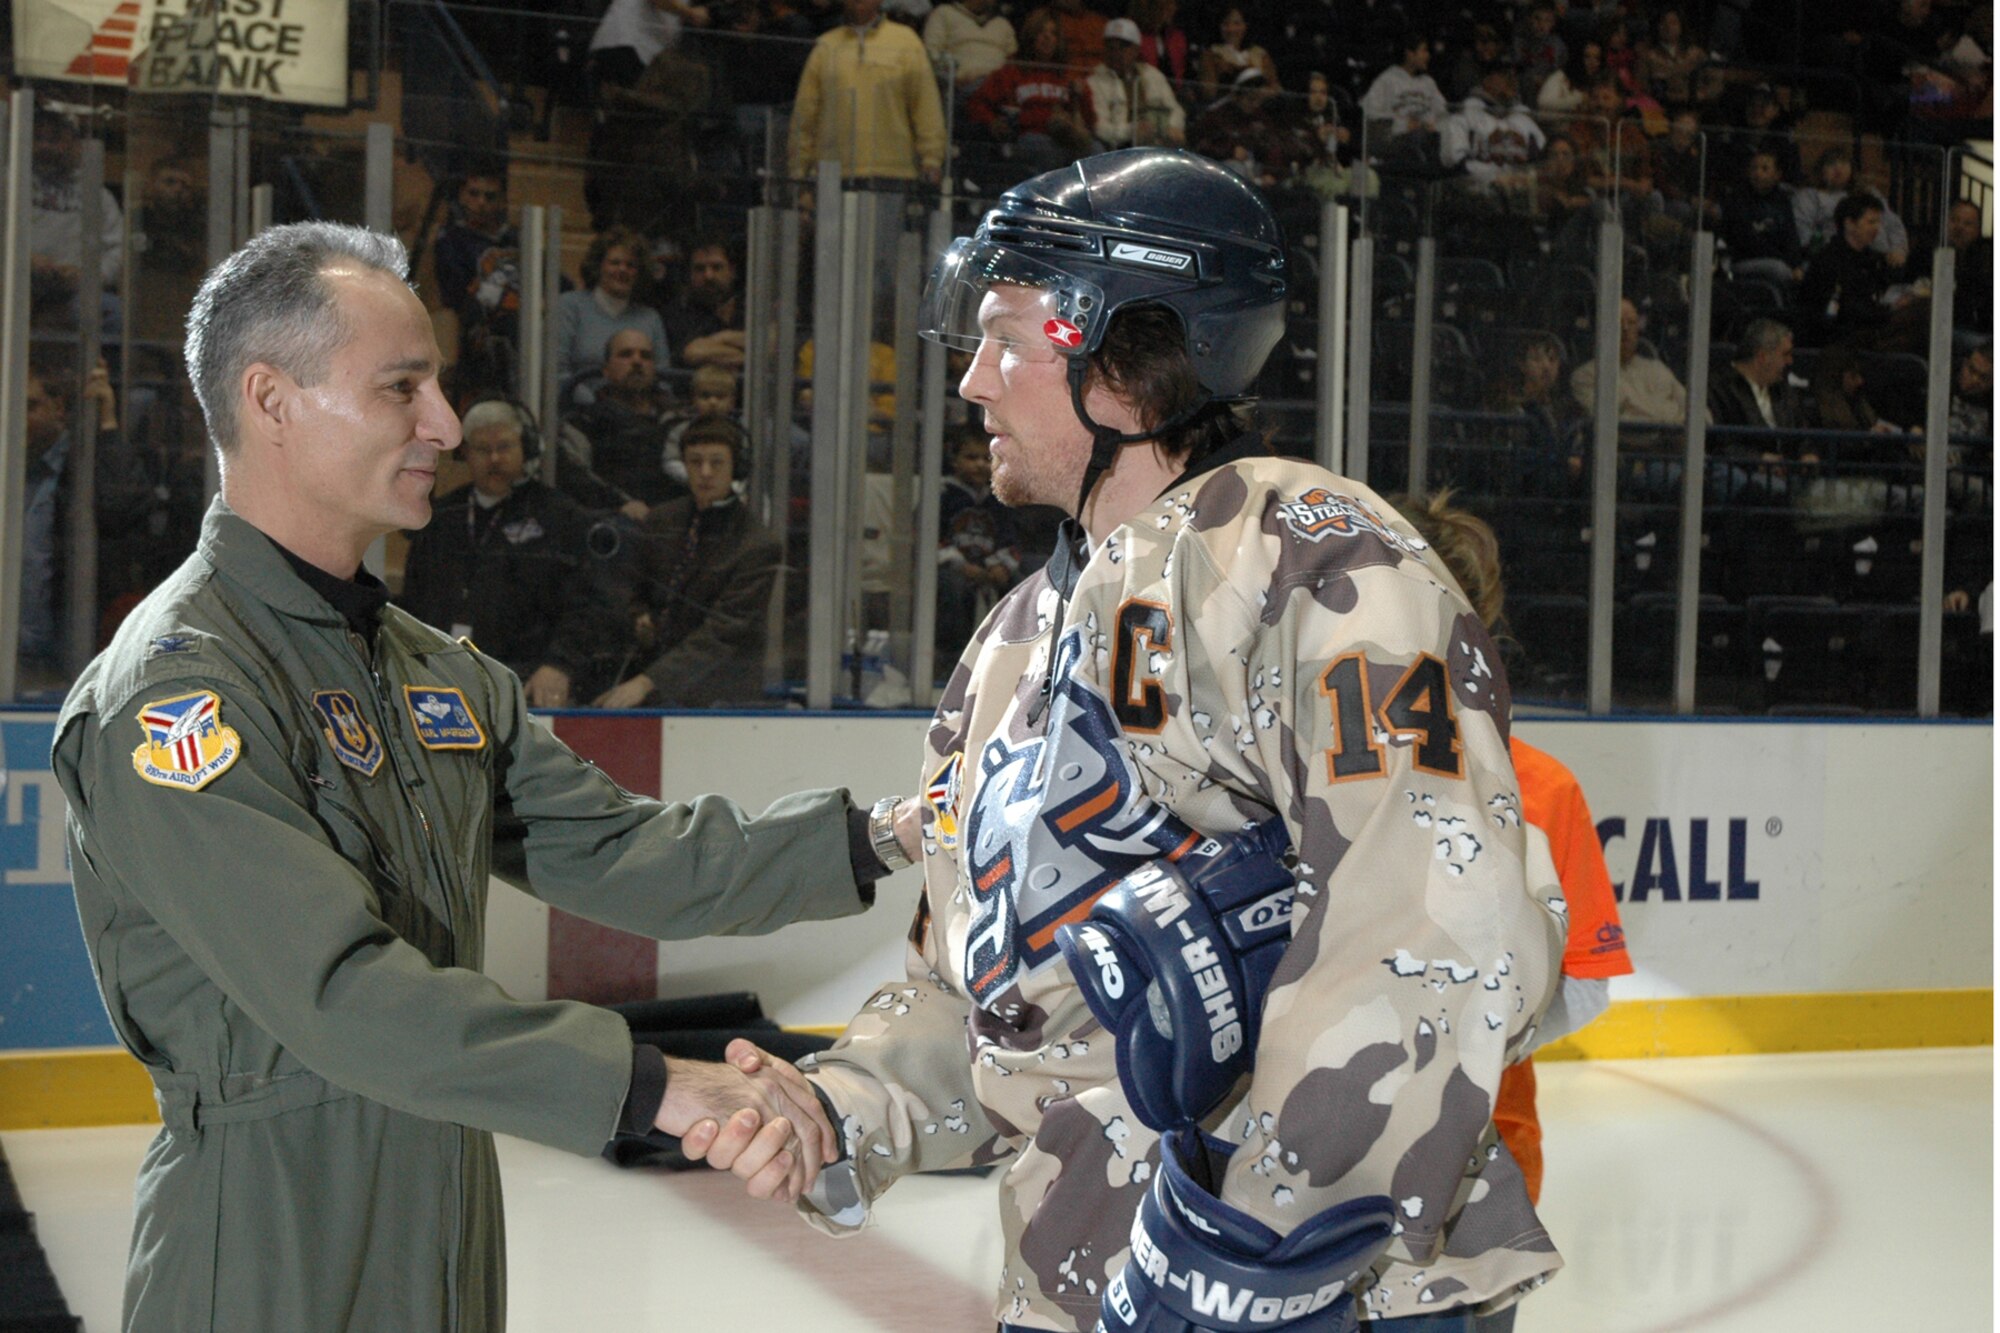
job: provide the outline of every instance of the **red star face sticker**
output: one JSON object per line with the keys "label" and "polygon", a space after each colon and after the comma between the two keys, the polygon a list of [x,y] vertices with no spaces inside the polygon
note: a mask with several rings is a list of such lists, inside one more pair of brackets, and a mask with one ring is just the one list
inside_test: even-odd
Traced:
{"label": "red star face sticker", "polygon": [[1081,345],[1083,334],[1076,326],[1060,318],[1051,318],[1044,324],[1044,334],[1054,343],[1067,349],[1073,349]]}

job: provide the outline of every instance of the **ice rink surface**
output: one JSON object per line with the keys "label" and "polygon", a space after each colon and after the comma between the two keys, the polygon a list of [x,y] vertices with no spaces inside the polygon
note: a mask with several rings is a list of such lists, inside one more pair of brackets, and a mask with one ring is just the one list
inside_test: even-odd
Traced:
{"label": "ice rink surface", "polygon": [[[1568,1266],[1522,1307],[1519,1333],[1744,1333],[1817,1328],[1985,1330],[1993,1329],[1993,1065],[1991,1049],[1941,1050],[1549,1064],[1538,1069],[1548,1165],[1542,1212]],[[510,1258],[510,1327],[518,1333],[548,1330],[882,1333],[987,1330],[1000,1243],[991,1179],[917,1178],[899,1184],[877,1209],[877,1227],[840,1243],[810,1232],[784,1209],[748,1200],[727,1176],[619,1171],[603,1162],[503,1138]],[[152,1127],[10,1132],[0,1138],[69,1303],[91,1333],[114,1331],[135,1169]]]}

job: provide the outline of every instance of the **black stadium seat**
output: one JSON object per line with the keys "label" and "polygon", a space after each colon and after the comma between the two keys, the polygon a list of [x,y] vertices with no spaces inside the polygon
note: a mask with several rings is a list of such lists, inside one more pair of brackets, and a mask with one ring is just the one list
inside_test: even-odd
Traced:
{"label": "black stadium seat", "polygon": [[1528,668],[1524,679],[1513,682],[1518,696],[1552,700],[1582,700],[1585,691],[1589,638],[1589,609],[1585,597],[1573,595],[1510,595],[1506,612],[1508,626],[1520,644]]}
{"label": "black stadium seat", "polygon": [[1868,618],[1854,608],[1835,605],[1813,605],[1794,600],[1767,609],[1758,618],[1758,650],[1764,674],[1764,696],[1770,706],[1799,705],[1837,705],[1865,708],[1869,690],[1865,673],[1866,654],[1862,640]]}

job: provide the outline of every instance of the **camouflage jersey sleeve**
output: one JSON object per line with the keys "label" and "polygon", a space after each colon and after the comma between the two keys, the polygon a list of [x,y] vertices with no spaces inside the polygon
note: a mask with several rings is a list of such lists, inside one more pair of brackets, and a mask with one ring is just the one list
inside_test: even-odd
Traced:
{"label": "camouflage jersey sleeve", "polygon": [[[957,776],[978,705],[976,680],[996,668],[987,651],[1007,657],[1000,640],[1024,636],[1047,592],[1047,580],[1037,575],[1004,597],[974,635],[940,698],[925,744],[923,863],[926,885],[909,933],[904,979],[881,987],[862,1005],[834,1047],[800,1063],[837,1113],[846,1159],[822,1173],[818,1186],[797,1205],[808,1223],[827,1234],[849,1234],[865,1222],[872,1203],[903,1175],[994,1162],[1020,1149],[1026,1135],[990,1119],[978,1095],[967,1030],[973,1005],[944,957],[942,919],[932,908],[963,894],[956,825],[943,822],[958,800]],[[1003,628],[1018,621],[1012,636]]]}
{"label": "camouflage jersey sleeve", "polygon": [[[1173,674],[1207,756],[1207,771],[1189,776],[1268,801],[1284,819],[1299,857],[1293,940],[1272,982],[1248,1095],[1219,1131],[1238,1144],[1221,1196],[1282,1233],[1350,1197],[1381,1193],[1395,1200],[1399,1229],[1389,1257],[1422,1266],[1439,1256],[1461,1212],[1487,1189],[1477,1157],[1503,1067],[1523,1044],[1553,985],[1562,939],[1558,890],[1530,869],[1506,738],[1508,699],[1495,648],[1450,577],[1394,512],[1364,488],[1301,464],[1265,459],[1224,468],[1197,482],[1166,567],[1168,599],[1187,621]],[[1479,1246],[1547,1247],[1531,1210],[1479,1220]]]}

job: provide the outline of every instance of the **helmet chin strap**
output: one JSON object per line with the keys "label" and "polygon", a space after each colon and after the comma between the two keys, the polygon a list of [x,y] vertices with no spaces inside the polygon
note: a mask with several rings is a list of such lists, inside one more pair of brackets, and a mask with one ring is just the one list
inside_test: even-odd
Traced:
{"label": "helmet chin strap", "polygon": [[1194,418],[1210,401],[1205,397],[1151,429],[1122,433],[1095,421],[1085,407],[1084,394],[1088,370],[1088,356],[1076,355],[1068,359],[1067,374],[1073,408],[1079,420],[1092,435],[1092,449],[1083,477],[1074,516],[1080,528],[1084,525],[1085,508],[1096,484],[1115,462],[1119,450],[1126,445],[1155,439],[1182,426]]}

